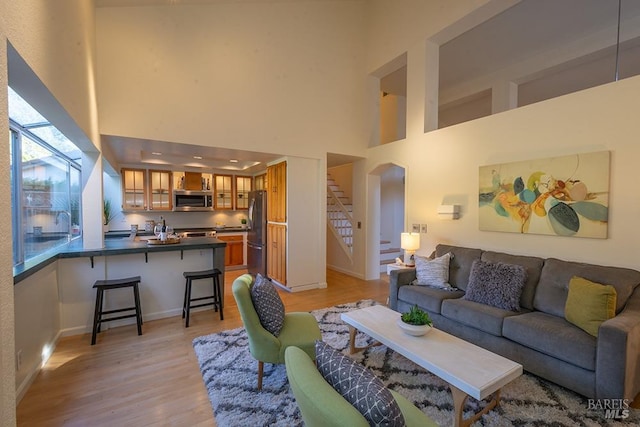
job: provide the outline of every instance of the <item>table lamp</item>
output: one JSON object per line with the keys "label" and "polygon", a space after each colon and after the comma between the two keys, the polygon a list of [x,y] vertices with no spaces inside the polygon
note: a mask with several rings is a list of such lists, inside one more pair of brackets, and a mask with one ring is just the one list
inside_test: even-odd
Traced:
{"label": "table lamp", "polygon": [[408,266],[414,266],[415,264],[414,255],[416,251],[420,246],[420,233],[406,233],[402,232],[401,235],[401,247],[404,251],[404,264]]}

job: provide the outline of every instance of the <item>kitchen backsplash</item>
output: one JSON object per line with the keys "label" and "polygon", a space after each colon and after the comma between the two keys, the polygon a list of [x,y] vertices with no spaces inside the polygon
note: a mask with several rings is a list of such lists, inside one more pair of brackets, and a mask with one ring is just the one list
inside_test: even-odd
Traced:
{"label": "kitchen backsplash", "polygon": [[131,225],[137,224],[140,230],[144,230],[146,220],[160,221],[161,216],[165,219],[166,223],[176,228],[213,228],[220,224],[230,227],[241,226],[241,220],[247,218],[247,211],[240,211],[192,212],[153,211],[155,212],[127,213],[119,212],[114,219],[110,222],[108,231],[117,231],[130,230]]}

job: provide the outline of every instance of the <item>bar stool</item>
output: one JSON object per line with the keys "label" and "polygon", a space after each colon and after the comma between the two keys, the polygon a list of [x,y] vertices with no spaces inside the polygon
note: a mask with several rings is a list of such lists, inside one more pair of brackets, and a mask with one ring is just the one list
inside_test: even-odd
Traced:
{"label": "bar stool", "polygon": [[[99,334],[101,323],[111,321],[134,317],[136,316],[138,335],[142,335],[142,331],[141,327],[143,323],[142,318],[138,284],[142,280],[139,276],[120,279],[104,280],[97,280],[92,287],[97,289],[96,300],[91,345],[95,345],[97,332]],[[133,287],[135,305],[131,307],[111,310],[103,311],[104,292],[111,289],[123,288],[126,287]],[[135,310],[135,313],[115,317],[103,318],[104,315],[123,312]]]}
{"label": "bar stool", "polygon": [[[210,305],[214,306],[215,311],[220,311],[220,320],[223,320],[223,299],[220,284],[220,279],[221,271],[215,267],[214,269],[210,270],[191,272],[184,272],[183,275],[186,279],[183,306],[182,318],[186,318],[185,327],[189,327],[190,313],[191,308],[201,307]],[[192,280],[198,280],[200,279],[213,279],[213,295],[195,298],[191,298],[192,284]],[[195,305],[192,305],[191,302],[205,300],[209,299],[212,301]]]}

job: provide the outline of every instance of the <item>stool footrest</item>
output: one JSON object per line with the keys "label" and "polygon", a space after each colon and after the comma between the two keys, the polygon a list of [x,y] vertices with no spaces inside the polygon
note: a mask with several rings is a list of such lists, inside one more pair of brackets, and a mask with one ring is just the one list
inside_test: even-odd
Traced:
{"label": "stool footrest", "polygon": [[204,303],[196,305],[190,305],[190,308],[195,308],[207,306],[213,305],[216,306],[221,305],[217,302],[210,302],[208,303]]}
{"label": "stool footrest", "polygon": [[[113,317],[109,318],[103,319],[98,320],[98,323],[100,323],[118,320],[129,318],[137,317],[137,314],[129,314],[131,315],[126,315]],[[102,313],[105,314],[105,312]]]}
{"label": "stool footrest", "polygon": [[133,310],[137,310],[135,306],[132,307],[119,309],[110,310],[106,311],[101,311],[100,314],[102,315],[115,313]]}

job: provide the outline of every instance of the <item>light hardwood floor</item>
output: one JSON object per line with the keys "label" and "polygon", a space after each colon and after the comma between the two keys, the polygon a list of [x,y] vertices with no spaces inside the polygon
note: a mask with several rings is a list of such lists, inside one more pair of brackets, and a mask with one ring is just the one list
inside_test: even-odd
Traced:
{"label": "light hardwood floor", "polygon": [[[184,327],[182,319],[177,317],[145,322],[142,336],[138,336],[134,325],[110,329],[98,335],[97,345],[90,346],[90,334],[61,338],[55,351],[17,407],[18,426],[215,426],[215,421],[191,343],[195,337],[238,327],[242,324],[231,290],[231,282],[244,271],[238,270],[226,273],[224,321],[211,310],[192,313],[189,329]],[[388,295],[388,279],[364,281],[327,269],[327,288],[296,293],[280,292],[287,311],[308,311],[363,299],[373,299],[384,303]]]}

